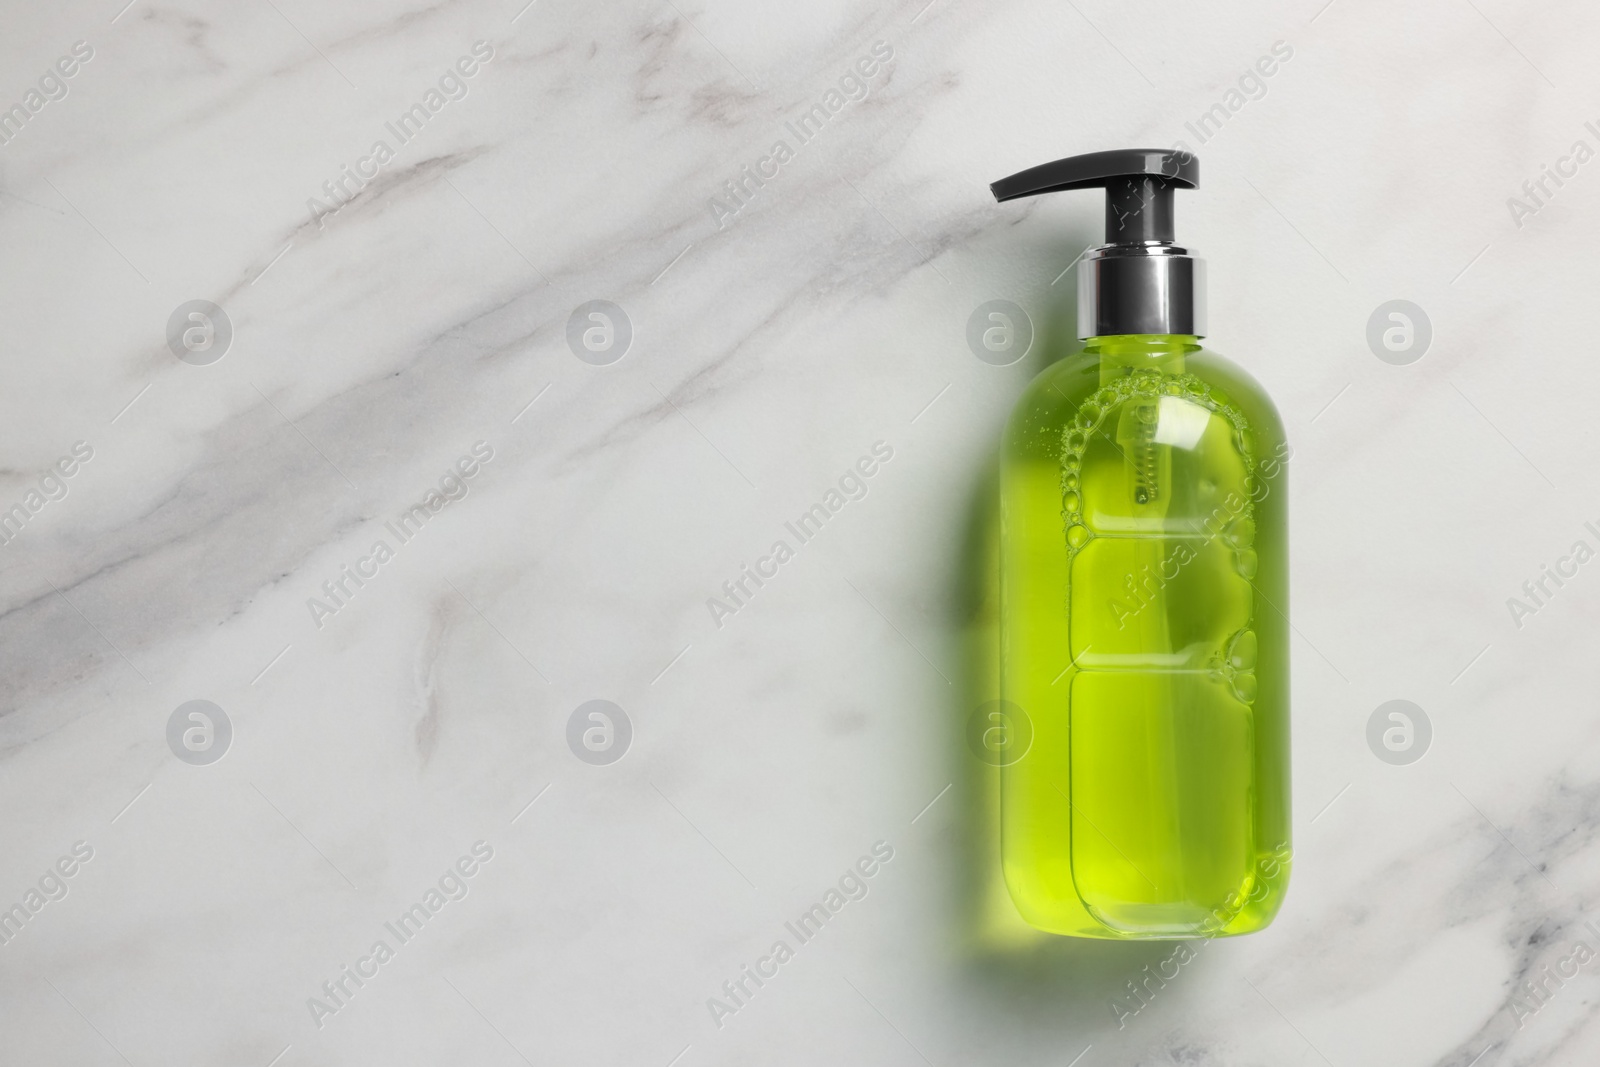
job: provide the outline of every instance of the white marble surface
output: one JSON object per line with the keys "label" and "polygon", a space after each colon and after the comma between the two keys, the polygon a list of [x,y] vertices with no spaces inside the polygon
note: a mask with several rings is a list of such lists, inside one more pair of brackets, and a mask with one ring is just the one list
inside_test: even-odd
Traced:
{"label": "white marble surface", "polygon": [[[1600,564],[1586,565],[1518,628],[1505,602],[1600,520],[1592,344],[1600,162],[1588,162],[1519,227],[1506,202],[1600,123],[1597,15],[1578,1],[1180,5],[1099,1],[859,4],[482,2],[69,0],[0,10],[0,105],[19,101],[80,40],[94,52],[0,151],[0,305],[7,385],[0,397],[0,510],[20,502],[79,440],[94,453],[0,552],[0,903],[19,902],[78,841],[94,853],[0,950],[0,1061],[9,1064],[778,1064],[1591,1065],[1600,1057],[1595,962],[1519,1016],[1516,984],[1560,963],[1600,920],[1600,742],[1595,723]],[[1183,140],[1202,157],[1203,189],[1180,195],[1180,232],[1211,264],[1212,345],[1245,365],[1276,397],[1292,437],[1296,872],[1284,912],[1266,933],[1207,946],[1136,1015],[1112,1004],[1170,949],[1031,937],[986,910],[982,786],[959,732],[983,685],[971,652],[973,547],[989,453],[1007,409],[1044,357],[994,368],[967,351],[965,319],[981,301],[1008,297],[1044,322],[1071,292],[1061,273],[1100,225],[1092,193],[996,207],[986,183],[1059,154]],[[706,1004],[878,840],[895,850],[854,901],[719,1028]],[[719,629],[705,603],[880,440],[894,451],[854,500]],[[306,603],[481,440],[494,458],[319,629]],[[1393,768],[1367,750],[1367,716],[1395,697],[1425,708],[1435,739],[1421,762]],[[1391,367],[1367,350],[1368,314],[1395,297],[1426,308],[1435,338],[1419,363]],[[593,298],[622,305],[636,334],[620,363],[592,367],[567,349],[568,314]],[[621,762],[590,767],[567,749],[568,715],[599,697],[623,706],[636,732]],[[167,316],[194,298],[223,306],[235,333],[224,359],[192,367],[167,350]],[[167,718],[195,698],[223,707],[235,731],[224,759],[191,767],[168,750]],[[894,55],[807,145],[784,130],[882,40]],[[384,931],[479,840],[494,851],[411,942]],[[494,54],[405,146],[385,130],[481,40]],[[1281,40],[1294,54],[1203,146],[1184,131]],[[352,203],[315,224],[306,202],[386,136],[396,152]],[[719,229],[707,201],[784,138],[794,157]],[[382,938],[400,947],[336,1012],[316,1018],[307,1003]]]}

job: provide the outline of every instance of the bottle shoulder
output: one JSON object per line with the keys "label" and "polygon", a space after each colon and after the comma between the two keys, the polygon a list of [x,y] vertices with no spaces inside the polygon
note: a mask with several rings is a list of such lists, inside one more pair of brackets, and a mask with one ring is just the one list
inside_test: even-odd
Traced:
{"label": "bottle shoulder", "polygon": [[[1006,443],[1013,449],[1051,448],[1062,427],[1075,418],[1081,406],[1106,388],[1108,360],[1095,350],[1084,348],[1043,369],[1024,390],[1013,409],[1006,428]],[[1248,371],[1223,355],[1205,347],[1186,352],[1179,367],[1153,371],[1193,387],[1197,384],[1238,410],[1262,441],[1280,442],[1285,438],[1282,420],[1268,393]]]}
{"label": "bottle shoulder", "polygon": [[1191,356],[1188,361],[1191,372],[1210,385],[1221,390],[1242,410],[1258,433],[1265,437],[1281,440],[1286,436],[1283,423],[1277,408],[1270,395],[1257,379],[1240,365],[1213,350],[1203,348]]}

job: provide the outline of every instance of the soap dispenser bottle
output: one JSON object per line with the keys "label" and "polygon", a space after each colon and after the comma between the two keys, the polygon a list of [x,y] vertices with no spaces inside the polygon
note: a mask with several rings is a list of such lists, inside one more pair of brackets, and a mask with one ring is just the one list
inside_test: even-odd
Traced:
{"label": "soap dispenser bottle", "polygon": [[1085,253],[1078,267],[1078,334],[1087,347],[1045,369],[1026,389],[1005,429],[1001,465],[1001,695],[1010,714],[1027,718],[1033,740],[1024,755],[1001,768],[1001,841],[1005,883],[1023,919],[1049,932],[1110,939],[1193,938],[1247,933],[1266,927],[1281,905],[1290,867],[1289,682],[1285,435],[1275,407],[1251,376],[1198,343],[1205,333],[1202,263],[1174,242],[1174,191],[1198,188],[1198,161],[1187,152],[1125,149],[1077,156],[1034,167],[992,184],[997,201],[1072,189],[1104,188],[1106,243]]}

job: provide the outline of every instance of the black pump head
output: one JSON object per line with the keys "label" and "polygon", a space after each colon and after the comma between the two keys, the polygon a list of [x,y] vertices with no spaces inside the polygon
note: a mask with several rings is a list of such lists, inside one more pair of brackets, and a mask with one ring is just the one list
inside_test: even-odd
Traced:
{"label": "black pump head", "polygon": [[1089,188],[1106,188],[1106,245],[1090,250],[1081,258],[1078,277],[1080,337],[1141,334],[1204,335],[1204,264],[1174,244],[1174,190],[1199,188],[1198,160],[1185,150],[1131,149],[1092,153],[1061,159],[1014,174],[990,185],[997,202],[1049,192]]}
{"label": "black pump head", "polygon": [[1197,158],[1186,151],[1154,149],[1125,149],[1078,155],[1033,167],[993,183],[990,188],[998,202],[1049,192],[1089,188],[1106,188],[1106,243],[1113,244],[1156,242],[1171,243],[1175,240],[1173,193],[1176,188],[1198,189],[1199,171]]}

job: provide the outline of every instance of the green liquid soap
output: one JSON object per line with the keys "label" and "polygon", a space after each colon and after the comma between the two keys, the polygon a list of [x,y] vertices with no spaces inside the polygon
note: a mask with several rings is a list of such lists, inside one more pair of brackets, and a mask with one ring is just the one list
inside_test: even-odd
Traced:
{"label": "green liquid soap", "polygon": [[1188,336],[1094,338],[1083,352],[1048,369],[1029,387],[1008,427],[1002,453],[1002,696],[1030,718],[1034,738],[1026,755],[1001,769],[1002,856],[1007,886],[1024,919],[1050,932],[1109,938],[1170,938],[1245,933],[1267,925],[1281,902],[1289,866],[1285,440],[1276,414],[1258,386]]}

